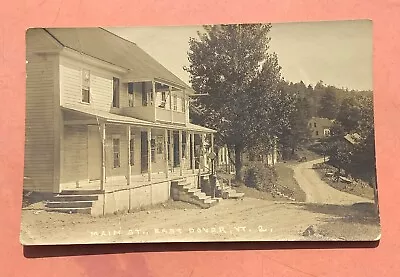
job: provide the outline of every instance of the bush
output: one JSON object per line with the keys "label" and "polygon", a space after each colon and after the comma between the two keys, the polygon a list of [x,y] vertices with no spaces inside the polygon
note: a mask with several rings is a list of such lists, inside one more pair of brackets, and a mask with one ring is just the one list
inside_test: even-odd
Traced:
{"label": "bush", "polygon": [[274,168],[268,166],[264,164],[254,164],[247,167],[244,171],[244,181],[246,186],[249,187],[254,188],[261,191],[270,191],[275,185],[277,181],[277,174]]}

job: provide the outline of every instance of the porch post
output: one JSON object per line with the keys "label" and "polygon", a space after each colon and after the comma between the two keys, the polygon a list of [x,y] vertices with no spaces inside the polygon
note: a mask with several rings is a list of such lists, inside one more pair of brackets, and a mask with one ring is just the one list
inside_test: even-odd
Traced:
{"label": "porch post", "polygon": [[127,134],[127,185],[131,185],[131,163],[130,165],[131,157],[130,145],[131,137],[131,127],[129,124],[126,128]]}
{"label": "porch post", "polygon": [[166,128],[164,131],[164,162],[166,178],[169,178],[169,174],[168,161],[168,131]]}
{"label": "porch post", "polygon": [[147,150],[148,168],[148,181],[151,181],[151,166],[152,162],[151,155],[151,128],[148,128],[147,131]]}
{"label": "porch post", "polygon": [[[212,132],[210,135],[211,151],[211,153],[215,153],[214,146],[214,135]],[[215,158],[210,160],[211,166],[211,173],[214,174],[215,174]]]}
{"label": "porch post", "polygon": [[186,131],[185,134],[186,137],[185,142],[185,163],[186,169],[188,169],[188,165],[190,164],[190,135],[188,131]]}
{"label": "porch post", "polygon": [[170,85],[169,87],[169,100],[170,104],[169,102],[170,108],[170,120],[172,124],[174,122],[173,117],[173,108],[172,93],[172,89]]}
{"label": "porch post", "polygon": [[171,172],[175,171],[174,170],[174,145],[173,134],[173,130],[169,130],[170,143],[169,147],[170,153],[170,158]]}
{"label": "porch post", "polygon": [[156,103],[157,103],[156,100],[157,96],[155,82],[153,79],[152,84],[153,101],[154,115],[156,119],[157,117],[156,112],[157,114]]}
{"label": "porch post", "polygon": [[106,166],[105,162],[106,152],[105,146],[106,140],[106,127],[105,123],[103,123],[100,125],[101,135],[101,144],[102,152],[101,150],[102,168],[101,173],[100,190],[103,191],[105,190],[106,176]]}
{"label": "porch post", "polygon": [[194,134],[192,131],[190,134],[191,139],[190,140],[191,146],[192,158],[191,156],[192,162],[192,172],[195,173],[195,149],[194,138]]}
{"label": "porch post", "polygon": [[182,150],[182,130],[177,131],[179,132],[179,153],[180,169],[180,176],[183,176],[183,164],[182,153],[183,155]]}

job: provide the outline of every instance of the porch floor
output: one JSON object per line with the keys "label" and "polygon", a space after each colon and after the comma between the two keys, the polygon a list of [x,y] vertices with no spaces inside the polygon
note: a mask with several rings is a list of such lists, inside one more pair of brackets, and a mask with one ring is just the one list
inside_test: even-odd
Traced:
{"label": "porch floor", "polygon": [[[125,176],[115,176],[109,177],[104,185],[105,192],[110,192],[149,185],[178,179],[195,175],[199,175],[199,169],[192,170],[192,169],[183,170],[182,175],[180,175],[180,170],[175,168],[174,171],[169,170],[169,177],[167,178],[165,172],[151,173],[151,181],[148,180],[148,174],[144,173],[139,175],[131,175],[131,185],[128,186]],[[61,190],[100,190],[100,180],[94,180],[82,184],[78,187],[74,183],[62,184],[61,186]],[[200,172],[201,175],[205,175],[211,173],[206,169],[202,169]]]}

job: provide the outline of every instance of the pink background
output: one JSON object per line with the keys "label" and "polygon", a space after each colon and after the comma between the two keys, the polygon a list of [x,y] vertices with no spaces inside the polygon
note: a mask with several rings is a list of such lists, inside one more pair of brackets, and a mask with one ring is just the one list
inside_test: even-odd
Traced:
{"label": "pink background", "polygon": [[[221,1],[209,0],[121,0],[107,1],[87,0],[31,0],[19,1],[3,1],[0,11],[0,206],[0,276],[205,276],[398,276],[400,272],[400,218],[399,214],[400,176],[399,164],[400,150],[400,130],[399,126],[400,90],[399,80],[400,70],[400,24],[396,20],[400,13],[400,1],[358,0],[305,0],[301,1],[285,0]],[[228,250],[239,245],[213,244],[213,250],[206,251],[207,245],[190,245],[191,251],[160,252],[164,249],[177,250],[178,247],[162,245],[147,247],[134,245],[104,246],[45,247],[25,250],[19,243],[19,230],[23,169],[25,78],[25,49],[24,32],[28,27],[51,26],[96,26],[175,25],[217,23],[308,21],[309,20],[372,19],[374,23],[374,80],[378,174],[382,227],[382,240],[377,248],[329,249],[277,249],[281,244],[246,244],[239,247],[261,250]],[[336,246],[331,244],[308,245],[300,244],[284,244],[284,247]],[[86,251],[97,255],[70,256],[79,252]],[[31,258],[53,254],[59,257]],[[115,254],[100,255],[108,251]]]}

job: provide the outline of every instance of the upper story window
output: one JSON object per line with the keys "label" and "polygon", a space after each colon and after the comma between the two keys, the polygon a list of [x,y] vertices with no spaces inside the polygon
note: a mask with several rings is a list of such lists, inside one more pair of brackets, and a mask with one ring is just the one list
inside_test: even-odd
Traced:
{"label": "upper story window", "polygon": [[90,103],[90,71],[85,69],[83,70],[82,71],[82,102],[85,103]]}
{"label": "upper story window", "polygon": [[317,127],[317,125],[315,121],[314,123],[314,127]]}
{"label": "upper story window", "polygon": [[177,95],[173,95],[173,99],[172,97],[173,103],[173,110],[176,111],[177,111],[178,103],[178,99]]}
{"label": "upper story window", "polygon": [[146,90],[146,84],[147,83],[143,82],[141,84],[141,92],[142,102],[142,106],[147,106],[148,104],[148,94]]}
{"label": "upper story window", "polygon": [[186,108],[187,102],[183,97],[182,102],[182,112],[186,112]]}
{"label": "upper story window", "polygon": [[133,82],[129,82],[128,85],[128,106],[130,107],[134,107],[134,84]]}
{"label": "upper story window", "polygon": [[162,91],[161,94],[161,101],[159,105],[159,108],[166,108],[166,104],[167,94],[165,91]]}
{"label": "upper story window", "polygon": [[182,97],[178,96],[177,99],[177,109],[176,110],[180,112],[182,111]]}
{"label": "upper story window", "polygon": [[119,78],[117,78],[113,77],[113,103],[112,101],[113,107],[119,108],[120,104],[119,98],[120,94],[119,93],[120,85]]}

